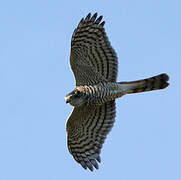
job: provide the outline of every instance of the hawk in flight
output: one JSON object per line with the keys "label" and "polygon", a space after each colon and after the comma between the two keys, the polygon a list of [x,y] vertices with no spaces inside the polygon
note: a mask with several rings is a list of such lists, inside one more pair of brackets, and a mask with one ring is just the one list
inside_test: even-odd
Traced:
{"label": "hawk in flight", "polygon": [[100,155],[101,149],[107,135],[113,126],[115,119],[116,108],[115,103],[115,99],[127,94],[163,89],[169,85],[167,81],[169,79],[168,75],[164,73],[156,76],[145,79],[125,82],[116,82],[118,67],[117,56],[109,41],[104,29],[105,22],[102,20],[102,16],[98,17],[96,12],[92,17],[90,13],[86,16],[87,17],[82,19],[73,33],[71,42],[70,65],[75,77],[76,85],[73,91],[66,95],[65,99],[67,103],[71,104],[74,108],[66,123],[67,139],[68,147],[69,151],[77,162],[81,164],[83,168],[93,170],[94,168],[98,169],[98,164],[101,160]]}

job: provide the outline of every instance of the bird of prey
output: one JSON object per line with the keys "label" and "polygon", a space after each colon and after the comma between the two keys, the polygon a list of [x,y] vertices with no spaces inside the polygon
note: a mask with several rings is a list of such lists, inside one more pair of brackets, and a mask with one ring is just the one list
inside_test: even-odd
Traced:
{"label": "bird of prey", "polygon": [[100,155],[101,149],[107,135],[113,126],[115,119],[116,108],[115,103],[115,99],[120,97],[126,94],[143,92],[162,89],[167,87],[169,78],[167,74],[163,73],[156,76],[145,79],[125,82],[116,82],[118,69],[117,55],[111,45],[105,32],[104,26],[105,22],[102,20],[102,16],[98,17],[96,12],[92,17],[90,13],[82,19],[73,33],[71,42],[70,65],[75,77],[76,84],[74,90],[65,96],[66,102],[74,106],[73,110],[66,123],[67,141],[69,151],[77,162],[81,164],[83,168],[93,171],[94,168],[98,169],[98,164],[101,160]]}

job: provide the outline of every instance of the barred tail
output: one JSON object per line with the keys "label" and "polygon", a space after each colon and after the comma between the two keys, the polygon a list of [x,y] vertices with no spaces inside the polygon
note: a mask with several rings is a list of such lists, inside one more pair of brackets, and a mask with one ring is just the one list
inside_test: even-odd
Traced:
{"label": "barred tail", "polygon": [[149,91],[162,89],[166,88],[169,84],[167,81],[169,80],[169,76],[166,74],[164,73],[156,76],[154,76],[150,78],[140,80],[127,82],[120,82],[118,83],[122,86],[120,87],[123,88],[125,92],[125,94],[134,93]]}

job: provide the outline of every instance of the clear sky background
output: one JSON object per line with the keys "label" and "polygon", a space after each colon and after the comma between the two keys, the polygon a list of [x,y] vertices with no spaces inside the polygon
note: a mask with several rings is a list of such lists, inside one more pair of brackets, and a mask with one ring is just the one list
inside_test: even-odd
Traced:
{"label": "clear sky background", "polygon": [[[73,179],[80,180],[110,180],[114,179],[123,180],[181,180],[181,174],[181,72],[181,0],[146,0],[93,1],[78,0],[74,1],[56,0],[33,0],[29,1],[17,0],[0,1],[0,180],[69,180]],[[74,88],[74,78],[69,66],[70,41],[74,29],[82,18],[90,12],[104,15],[105,28],[112,45],[116,51],[119,59],[119,69],[118,80],[134,80],[148,77],[165,72],[170,75],[170,86],[164,90],[138,94],[128,95],[117,100],[117,111],[116,122],[103,147],[101,155],[102,160],[99,170],[92,172],[84,170],[80,165],[76,163],[68,151],[66,143],[65,122],[73,107],[65,104],[64,96]]]}

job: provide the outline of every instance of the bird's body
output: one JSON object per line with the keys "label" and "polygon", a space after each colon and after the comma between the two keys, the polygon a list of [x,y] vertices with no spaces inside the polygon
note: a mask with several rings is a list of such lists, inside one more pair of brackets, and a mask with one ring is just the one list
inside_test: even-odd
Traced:
{"label": "bird's body", "polygon": [[114,100],[126,94],[142,92],[154,90],[161,89],[165,88],[168,84],[167,85],[168,76],[165,74],[160,74],[160,75],[145,79],[136,81],[128,82],[104,82],[104,81],[97,84],[91,85],[86,85],[76,86],[75,90],[66,96],[69,100],[69,97],[78,92],[79,92],[79,97],[75,99],[77,100],[71,102],[71,100],[69,103],[74,106],[87,105],[92,105],[92,104],[96,105],[100,105],[107,102]]}
{"label": "bird's body", "polygon": [[104,103],[115,99],[116,98],[120,97],[123,95],[123,91],[121,91],[121,87],[118,83],[110,82],[100,82],[100,83],[93,85],[88,85],[80,86],[76,87],[74,91],[73,90],[73,94],[75,90],[76,93],[77,91],[81,93],[81,94],[80,98],[84,99],[78,104],[75,103],[71,104],[71,102],[69,103],[74,106],[79,106],[83,104],[86,105],[92,105],[92,104],[96,105],[100,105]]}
{"label": "bird's body", "polygon": [[135,81],[125,82],[116,82],[118,65],[117,64],[117,57],[113,48],[112,48],[104,30],[104,21],[101,23],[102,17],[97,18],[97,13],[92,16],[89,13],[86,18],[81,20],[78,26],[75,30],[72,37],[71,46],[70,64],[74,74],[76,82],[75,89],[65,97],[67,103],[69,103],[74,106],[74,108],[66,123],[66,127],[68,139],[68,147],[75,160],[82,165],[82,167],[91,169],[92,171],[94,166],[98,170],[98,162],[100,162],[100,152],[105,139],[108,133],[111,129],[114,123],[116,110],[115,109],[115,99],[120,97],[126,94],[142,92],[156,90],[166,88],[168,85],[168,75],[164,73],[150,78]]}

